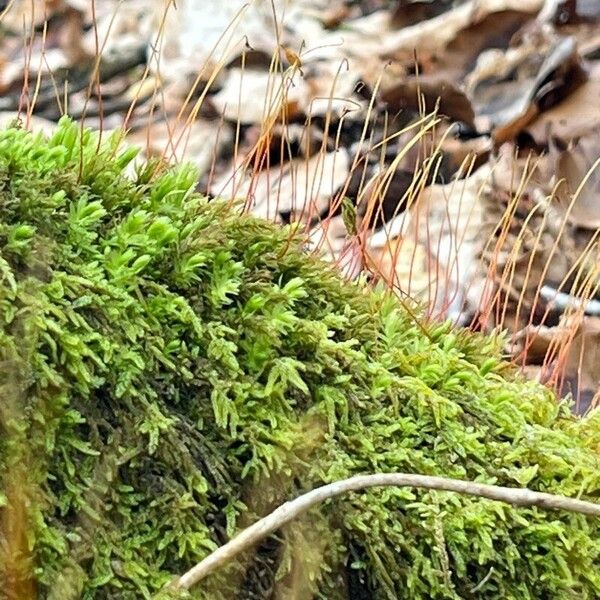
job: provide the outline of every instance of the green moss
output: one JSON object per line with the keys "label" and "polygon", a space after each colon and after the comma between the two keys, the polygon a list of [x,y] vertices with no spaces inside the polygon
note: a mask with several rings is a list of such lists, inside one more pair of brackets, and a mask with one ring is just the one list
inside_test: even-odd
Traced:
{"label": "green moss", "polygon": [[[103,141],[65,120],[50,141],[13,128],[0,132],[0,347],[2,399],[0,452],[2,532],[4,595],[31,576],[41,598],[148,598],[243,526],[279,503],[321,483],[360,473],[401,471],[442,475],[597,499],[600,493],[600,426],[598,414],[577,422],[543,387],[518,380],[500,359],[496,340],[455,332],[448,324],[417,323],[395,299],[343,281],[324,264],[302,253],[301,241],[288,229],[276,227],[193,193],[195,174],[188,168],[163,171],[148,165],[133,180],[122,175],[133,154],[120,151],[117,137]],[[508,599],[600,598],[600,522],[582,516],[512,508],[498,503],[444,493],[399,489],[372,490],[331,501],[192,591],[199,598],[340,598],[409,599],[469,598]],[[6,547],[23,553],[8,561]],[[22,532],[18,526],[19,506],[23,506]]]}

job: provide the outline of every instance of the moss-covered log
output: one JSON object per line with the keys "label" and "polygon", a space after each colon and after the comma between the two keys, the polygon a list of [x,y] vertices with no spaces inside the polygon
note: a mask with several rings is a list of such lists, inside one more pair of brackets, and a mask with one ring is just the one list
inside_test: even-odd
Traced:
{"label": "moss-covered log", "polygon": [[[65,120],[50,140],[13,128],[0,133],[0,340],[1,381],[0,597],[147,599],[238,530],[286,499],[317,485],[361,473],[401,471],[468,479],[598,500],[600,493],[600,416],[577,420],[542,386],[520,380],[501,359],[496,340],[457,332],[447,324],[419,322],[394,297],[342,281],[331,269],[303,252],[301,240],[289,230],[240,214],[235,207],[195,195],[193,170],[144,166],[133,179],[123,174],[134,153],[119,150],[118,138],[103,140]],[[330,501],[192,591],[197,598],[454,599],[600,598],[600,521],[579,515],[513,508],[495,502],[439,492],[389,488],[371,490]]]}

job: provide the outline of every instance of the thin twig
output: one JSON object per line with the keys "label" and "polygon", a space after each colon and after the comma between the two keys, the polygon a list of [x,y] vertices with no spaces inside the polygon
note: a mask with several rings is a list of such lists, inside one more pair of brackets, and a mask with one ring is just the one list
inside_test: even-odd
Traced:
{"label": "thin twig", "polygon": [[171,584],[176,589],[189,589],[225,563],[318,504],[337,496],[350,492],[372,487],[389,486],[422,488],[447,491],[481,497],[506,503],[516,506],[535,506],[552,510],[562,510],[600,517],[600,505],[588,502],[551,494],[537,492],[527,489],[510,488],[459,480],[443,477],[396,473],[357,476],[319,487],[284,504],[240,533],[227,543],[216,550]]}

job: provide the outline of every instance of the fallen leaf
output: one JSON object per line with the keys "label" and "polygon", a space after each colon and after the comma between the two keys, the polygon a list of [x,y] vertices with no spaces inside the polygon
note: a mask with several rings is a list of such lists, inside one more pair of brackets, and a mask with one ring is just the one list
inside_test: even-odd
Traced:
{"label": "fallen leaf", "polygon": [[233,132],[230,126],[218,121],[197,120],[190,123],[181,122],[177,123],[175,119],[170,119],[151,123],[130,133],[129,143],[140,145],[144,151],[146,157],[163,157],[171,161],[179,162],[188,161],[194,164],[199,171],[200,175],[207,173],[211,168],[221,148],[231,143],[233,139]]}
{"label": "fallen leaf", "polygon": [[[581,70],[574,40],[570,38],[554,40],[543,35],[537,36],[529,43],[503,53],[489,50],[480,57],[478,63],[479,68],[469,75],[468,83],[469,91],[477,117],[476,122],[479,131],[492,131],[495,140],[500,143],[514,137],[544,108],[570,91],[571,86],[576,85]],[[498,71],[490,73],[492,63]]]}
{"label": "fallen leaf", "polygon": [[600,95],[600,62],[595,61],[588,68],[588,79],[559,103],[540,114],[537,118],[527,125],[526,130],[538,144],[547,145],[551,137],[561,139],[565,144],[573,139],[585,135],[588,131],[600,128],[600,111],[599,107]]}
{"label": "fallen leaf", "polygon": [[222,176],[212,184],[211,191],[215,196],[245,199],[249,210],[256,215],[278,221],[286,214],[286,220],[295,221],[299,220],[306,221],[321,214],[327,209],[329,201],[348,179],[350,162],[348,154],[344,149],[323,154],[318,154],[306,159],[299,158],[266,170],[234,169]]}
{"label": "fallen leaf", "polygon": [[381,90],[381,99],[393,110],[399,111],[407,108],[427,114],[436,110],[439,114],[457,121],[461,121],[471,126],[474,124],[474,112],[469,98],[453,83],[442,76],[430,75],[405,78],[394,86]]}
{"label": "fallen leaf", "polygon": [[529,326],[516,334],[508,349],[509,351],[527,355],[528,364],[538,365],[538,376],[545,381],[558,381],[563,396],[570,394],[575,402],[576,411],[581,414],[587,412],[595,403],[600,389],[600,372],[598,368],[600,361],[600,317],[583,317],[579,314],[562,317],[560,323],[553,327],[539,327]]}
{"label": "fallen leaf", "polygon": [[559,182],[556,194],[556,198],[565,212],[569,221],[576,226],[594,230],[600,228],[600,128],[573,143],[569,148],[559,153],[556,159],[556,178]]}
{"label": "fallen leaf", "polygon": [[197,2],[190,0],[179,0],[176,4],[167,0],[156,3],[154,17],[159,47],[156,68],[166,81],[192,81],[200,73],[206,79],[243,53],[247,48],[263,52],[270,58],[279,45],[273,20],[273,9],[277,15],[283,13],[284,5],[283,0],[273,0],[274,4],[261,0],[251,3],[241,0],[229,0],[224,3],[219,0],[204,0]]}
{"label": "fallen leaf", "polygon": [[259,123],[269,119],[284,116],[286,120],[292,119],[309,106],[308,90],[298,70],[292,70],[288,73],[281,74],[249,69],[231,68],[228,72],[221,90],[210,98],[219,113],[226,119],[244,124]]}
{"label": "fallen leaf", "polygon": [[396,7],[391,14],[391,21],[393,26],[400,28],[416,25],[422,21],[437,17],[444,13],[451,8],[452,4],[450,0],[429,1],[419,0],[397,0]]}

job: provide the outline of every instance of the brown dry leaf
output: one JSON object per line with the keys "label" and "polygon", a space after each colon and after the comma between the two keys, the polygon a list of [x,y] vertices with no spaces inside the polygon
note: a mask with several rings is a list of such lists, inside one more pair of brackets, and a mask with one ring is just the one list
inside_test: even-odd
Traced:
{"label": "brown dry leaf", "polygon": [[[590,132],[590,135],[580,139],[569,148],[559,153],[556,159],[556,178],[560,183],[557,190],[556,197],[562,208],[567,214],[568,221],[579,227],[594,230],[600,228],[600,163],[600,129]],[[579,192],[575,198],[576,191],[581,187]]]}
{"label": "brown dry leaf", "polygon": [[445,47],[460,36],[461,32],[467,28],[478,24],[489,15],[506,11],[534,14],[543,7],[544,0],[470,0],[436,17],[397,31],[385,36],[379,53],[385,56],[390,55],[401,48],[417,48],[421,50],[441,49]]}
{"label": "brown dry leaf", "polygon": [[10,58],[3,54],[0,54],[0,93],[5,94],[13,84],[22,81],[23,75],[23,66],[17,61],[11,61]]}
{"label": "brown dry leaf", "polygon": [[33,2],[30,0],[14,0],[5,12],[0,11],[2,27],[18,35],[22,35],[24,27],[28,33],[32,28],[40,27],[48,17],[51,17],[65,8],[64,0],[38,0]]}
{"label": "brown dry leaf", "polygon": [[579,252],[575,247],[571,229],[565,219],[564,214],[550,203],[547,196],[550,190],[550,177],[544,174],[551,170],[552,158],[517,158],[509,144],[502,146],[500,158],[495,165],[488,192],[481,199],[485,206],[487,222],[481,233],[487,241],[482,253],[488,281],[493,284],[494,294],[492,302],[481,315],[481,323],[491,327],[497,325],[516,331],[527,325],[532,319],[538,323],[546,307],[538,300],[541,286],[546,282],[561,284],[576,261]]}
{"label": "brown dry leaf", "polygon": [[556,138],[566,143],[575,138],[581,137],[591,130],[600,129],[600,61],[596,61],[588,67],[588,79],[558,104],[547,110],[537,117],[534,121],[527,125],[526,130],[538,144],[547,145],[550,138]]}
{"label": "brown dry leaf", "polygon": [[444,185],[433,185],[423,190],[418,201],[407,213],[394,219],[372,237],[369,245],[381,247],[389,237],[400,235],[421,245],[427,250],[429,271],[434,270],[435,276],[430,277],[431,289],[426,293],[436,311],[461,321],[473,314],[479,314],[481,323],[488,328],[499,324],[516,330],[530,322],[532,311],[543,309],[536,301],[543,281],[562,281],[578,256],[572,237],[561,213],[544,204],[546,193],[538,179],[550,161],[541,164],[537,171],[527,160],[517,160],[506,148],[501,160],[492,165],[484,165],[467,178]]}
{"label": "brown dry leaf", "polygon": [[412,26],[429,19],[440,16],[451,8],[452,2],[448,0],[429,1],[417,0],[397,0],[396,8],[391,12],[391,22],[394,27],[402,28]]}
{"label": "brown dry leaf", "polygon": [[494,138],[499,143],[515,137],[542,109],[566,94],[583,79],[575,43],[572,38],[558,39],[541,31],[539,35],[533,35],[529,41],[504,53],[494,50],[488,50],[479,57],[477,67],[469,76],[467,85],[477,115],[476,119],[477,127],[480,131],[493,131]]}
{"label": "brown dry leaf", "polygon": [[507,343],[506,349],[507,353],[526,356],[528,365],[543,366],[553,340],[566,338],[569,334],[568,329],[564,326],[564,322],[552,327],[542,325],[536,326],[532,325],[528,325],[514,334]]}
{"label": "brown dry leaf", "polygon": [[310,75],[306,75],[306,83],[310,90],[310,99],[306,106],[302,106],[303,112],[307,115],[319,117],[332,116],[339,119],[346,116],[350,113],[363,110],[367,104],[367,100],[358,96],[354,92],[360,77],[359,72],[344,68],[343,63],[333,62],[321,62],[309,63]]}
{"label": "brown dry leaf", "polygon": [[220,69],[249,49],[264,52],[267,57],[271,57],[278,47],[275,25],[273,21],[273,7],[277,14],[283,14],[284,0],[275,0],[272,8],[270,1],[260,0],[250,3],[245,0],[204,0],[200,2],[192,0],[179,0],[176,4],[168,0],[159,0],[154,9],[155,36],[159,50],[157,60],[153,66],[165,80],[186,83],[193,80],[200,71],[207,79],[213,71]]}
{"label": "brown dry leaf", "polygon": [[439,150],[442,155],[442,160],[439,172],[444,181],[450,181],[454,175],[467,164],[474,170],[482,166],[485,162],[489,160],[493,145],[492,139],[486,136],[475,137],[471,139],[457,139],[456,137],[448,136],[439,144]]}
{"label": "brown dry leaf", "polygon": [[317,226],[312,228],[309,235],[309,243],[312,248],[321,252],[331,260],[338,254],[343,247],[348,236],[347,230],[341,214],[332,217],[320,220]]}
{"label": "brown dry leaf", "polygon": [[[485,278],[481,278],[480,257],[485,241],[481,233],[487,218],[481,198],[490,178],[491,169],[485,165],[467,178],[444,185],[435,184],[425,188],[420,194],[418,199],[406,213],[393,219],[369,239],[368,248],[373,249],[387,245],[387,241],[400,235],[411,250],[404,250],[409,254],[424,256],[421,260],[425,266],[429,285],[427,290],[421,290],[421,299],[429,302],[432,310],[439,315],[446,315],[460,322],[464,315],[466,307],[477,306],[484,294]],[[400,260],[399,267],[403,278],[408,270],[404,261]],[[417,277],[417,281],[425,282],[414,268],[411,277]]]}
{"label": "brown dry leaf", "polygon": [[545,382],[545,374],[543,368],[537,365],[531,365],[527,364],[520,368],[520,373],[527,379],[531,381],[535,381],[544,384]]}
{"label": "brown dry leaf", "polygon": [[[160,87],[160,81],[154,76],[149,76],[141,80],[137,81],[132,85],[128,86],[123,92],[124,97],[130,102],[148,99],[152,97]],[[166,108],[164,104],[162,108]],[[171,111],[175,113],[175,110]]]}
{"label": "brown dry leaf", "polygon": [[455,136],[460,129],[455,125],[442,122],[436,124],[434,128],[428,130],[411,128],[395,136],[389,143],[386,153],[387,160],[392,162],[381,166],[380,162],[368,170],[369,176],[364,178],[359,170],[355,175],[364,180],[354,193],[346,193],[357,199],[359,214],[367,219],[370,228],[378,228],[382,222],[387,222],[403,212],[413,200],[419,188],[434,181],[441,183],[450,181],[461,172],[467,169],[473,170],[484,164],[489,156],[492,146],[490,138],[482,136],[467,140],[460,140]]}
{"label": "brown dry leaf", "polygon": [[[452,73],[464,72],[463,64],[458,67],[454,64],[459,62],[454,55],[445,60],[448,45],[460,39],[467,28],[472,28],[474,33],[489,15],[497,16],[504,11],[515,11],[519,13],[519,26],[534,15],[543,5],[544,0],[469,0],[437,16],[400,29],[395,26],[389,11],[380,10],[359,18],[347,21],[342,31],[316,31],[301,20],[297,36],[306,41],[306,47],[310,49],[311,61],[347,59],[351,71],[361,70],[363,78],[369,80],[372,75],[363,65],[373,65],[373,57],[389,60],[401,59],[408,52],[412,57],[417,50],[420,55],[436,51],[440,65],[445,65],[445,75],[453,82]],[[474,60],[478,52],[476,44],[469,38],[465,49],[459,50],[460,56],[468,55],[467,63]],[[494,19],[490,19],[490,45],[495,46],[499,17],[494,26]],[[485,34],[477,37],[482,46],[487,48]]]}
{"label": "brown dry leaf", "polygon": [[346,181],[349,175],[350,160],[346,150],[341,150],[315,155],[309,158],[298,158],[278,166],[256,172],[238,169],[234,169],[220,178],[212,184],[211,192],[216,196],[247,199],[249,210],[259,216],[279,221],[283,213],[292,221],[303,220],[320,215],[327,209],[330,200]]}
{"label": "brown dry leaf", "polygon": [[[509,48],[512,39],[532,18],[532,13],[525,7],[508,10],[501,10],[484,15],[474,14],[471,22],[465,27],[436,54],[432,67],[444,72],[455,81],[459,81],[476,66],[478,59],[486,50],[495,49],[503,51]],[[418,48],[420,58],[422,54],[422,49]]]}
{"label": "brown dry leaf", "polygon": [[141,146],[144,151],[146,157],[164,157],[169,160],[179,162],[185,161],[193,163],[198,169],[201,175],[210,170],[220,149],[233,142],[233,132],[230,126],[219,121],[200,120],[194,121],[190,124],[184,122],[178,123],[173,119],[167,121],[160,121],[131,132],[128,139],[131,144]]}
{"label": "brown dry leaf", "polygon": [[425,301],[429,300],[428,296],[434,284],[436,269],[432,262],[432,258],[423,245],[417,243],[411,238],[403,239],[399,237],[391,241],[381,248],[370,248],[367,253],[368,260],[367,267],[378,279],[382,280],[412,297],[421,299]]}
{"label": "brown dry leaf", "polygon": [[[365,259],[362,240],[357,236],[349,236],[342,215],[337,215],[319,220],[318,224],[310,229],[307,242],[307,248],[329,262],[333,262],[344,277],[351,279],[355,279],[365,271]],[[369,258],[367,253],[367,263]]]}
{"label": "brown dry leaf", "polygon": [[571,394],[575,402],[576,410],[580,413],[586,412],[592,405],[600,390],[600,318],[576,315],[562,317],[559,324],[553,327],[528,326],[515,335],[511,344],[507,349],[513,353],[526,355],[528,365],[538,365],[541,380],[557,380],[560,384],[563,395]]}
{"label": "brown dry leaf", "polygon": [[112,64],[117,63],[137,54],[144,55],[147,50],[152,54],[152,48],[148,48],[149,42],[153,41],[153,10],[161,0],[128,0],[124,2],[117,0],[96,0],[96,19],[94,27],[88,27],[92,20],[91,3],[87,0],[79,0],[86,25],[86,29],[82,36],[82,46],[88,55],[95,57],[98,51],[99,40],[103,61]]}
{"label": "brown dry leaf", "polygon": [[260,123],[270,118],[285,115],[286,119],[292,119],[309,105],[309,91],[299,71],[293,70],[282,75],[251,69],[232,68],[229,69],[222,88],[215,94],[211,98],[212,103],[223,117],[233,122],[239,122],[243,124],[253,124]]}
{"label": "brown dry leaf", "polygon": [[471,126],[474,126],[474,113],[471,102],[464,92],[459,89],[457,85],[446,79],[444,75],[436,75],[435,74],[404,78],[394,85],[381,90],[381,98],[392,111],[400,111],[407,108],[416,111],[422,110],[424,114],[437,110],[439,114],[456,121],[461,121]]}

